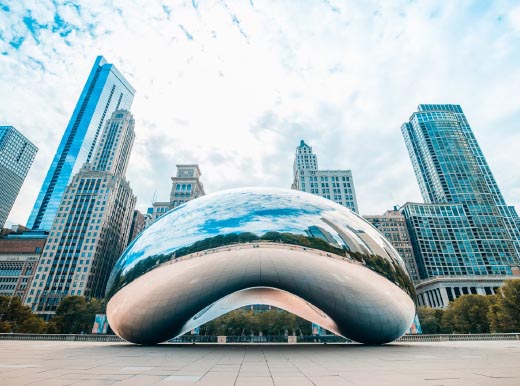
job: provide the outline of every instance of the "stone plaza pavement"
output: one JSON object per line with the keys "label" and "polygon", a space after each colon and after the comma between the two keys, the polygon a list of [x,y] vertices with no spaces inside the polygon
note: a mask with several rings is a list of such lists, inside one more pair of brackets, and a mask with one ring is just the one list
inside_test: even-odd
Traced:
{"label": "stone plaza pavement", "polygon": [[248,344],[226,345],[200,344],[194,345],[164,344],[156,346],[140,346],[122,343],[68,342],[40,341],[0,341],[0,385],[73,385],[77,386],[96,385],[211,385],[241,385],[245,386],[266,385],[426,385],[430,386],[447,385],[520,385],[520,341],[409,343],[398,343],[382,346],[367,346],[351,344],[308,345],[302,344],[256,345]]}

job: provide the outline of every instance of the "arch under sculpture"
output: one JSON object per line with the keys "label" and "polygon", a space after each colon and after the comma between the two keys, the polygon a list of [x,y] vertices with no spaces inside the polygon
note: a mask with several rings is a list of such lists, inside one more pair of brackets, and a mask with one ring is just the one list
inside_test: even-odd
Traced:
{"label": "arch under sculpture", "polygon": [[269,304],[286,310],[320,325],[330,331],[362,343],[381,344],[393,341],[403,335],[411,325],[415,312],[415,291],[402,260],[390,243],[374,228],[357,214],[329,200],[299,191],[268,188],[248,188],[223,191],[193,200],[171,211],[152,224],[133,241],[114,266],[107,287],[107,316],[114,333],[131,342],[141,344],[155,344],[183,334],[233,309],[252,304]]}

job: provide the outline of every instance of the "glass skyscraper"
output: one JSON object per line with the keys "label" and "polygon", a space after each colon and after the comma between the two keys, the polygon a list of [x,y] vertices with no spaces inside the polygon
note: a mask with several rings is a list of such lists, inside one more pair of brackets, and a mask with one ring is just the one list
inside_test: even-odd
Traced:
{"label": "glass skyscraper", "polygon": [[437,276],[468,275],[512,275],[512,266],[517,266],[520,260],[519,231],[516,221],[517,216],[513,207],[507,206],[460,105],[419,105],[418,111],[412,114],[409,121],[402,125],[402,131],[425,204],[408,203],[401,209],[406,218],[419,269],[420,278],[425,279]]}
{"label": "glass skyscraper", "polygon": [[81,166],[86,162],[90,162],[97,144],[105,119],[109,118],[115,110],[122,109],[130,110],[135,91],[129,83],[114,65],[107,63],[103,56],[98,56],[88,78],[54,157],[29,218],[27,226],[33,229],[49,230],[51,226],[66,188],[73,175],[78,172]]}
{"label": "glass skyscraper", "polygon": [[136,199],[125,175],[135,136],[135,122],[131,113],[125,110],[116,110],[105,124],[91,162],[84,165],[67,186],[50,231],[49,236],[25,300],[26,304],[42,315],[52,315],[65,295],[77,295],[102,298],[105,292],[106,283],[113,266],[127,245]]}
{"label": "glass skyscraper", "polygon": [[0,126],[0,230],[5,223],[19,192],[27,174],[32,164],[38,149],[26,138],[12,126]]}

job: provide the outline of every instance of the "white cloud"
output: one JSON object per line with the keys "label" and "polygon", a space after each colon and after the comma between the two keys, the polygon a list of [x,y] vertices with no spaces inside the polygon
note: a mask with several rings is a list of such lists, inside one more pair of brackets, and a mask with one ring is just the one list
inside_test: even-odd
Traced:
{"label": "white cloud", "polygon": [[[208,192],[245,185],[289,187],[292,181],[292,161],[295,148],[303,138],[313,147],[323,168],[352,168],[361,212],[379,214],[394,204],[422,200],[400,133],[401,123],[407,119],[419,103],[460,103],[465,111],[508,203],[520,206],[520,161],[514,152],[519,146],[517,89],[520,73],[518,9],[499,1],[482,6],[482,2],[343,2],[253,2],[203,2],[194,7],[191,2],[151,1],[90,1],[80,6],[42,2],[8,2],[9,11],[0,13],[0,123],[15,126],[41,149],[10,216],[11,223],[25,223],[52,158],[96,55],[102,54],[124,73],[137,90],[132,110],[137,122],[137,137],[128,171],[141,210],[147,208],[156,189],[159,199],[167,199],[176,163],[199,162],[203,173],[203,181]],[[38,26],[47,25],[35,31],[36,42],[24,21],[29,11]],[[9,43],[21,37],[25,39],[17,50]]]}

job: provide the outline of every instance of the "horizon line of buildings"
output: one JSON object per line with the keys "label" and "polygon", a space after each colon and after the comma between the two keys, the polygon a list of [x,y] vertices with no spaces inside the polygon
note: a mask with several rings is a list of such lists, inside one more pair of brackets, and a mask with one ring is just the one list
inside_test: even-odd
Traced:
{"label": "horizon line of buildings", "polygon": [[[95,61],[40,190],[26,227],[20,226],[12,231],[2,230],[0,237],[0,295],[18,296],[39,315],[51,316],[65,295],[82,295],[88,297],[103,297],[108,274],[126,246],[147,226],[170,210],[205,194],[199,166],[195,164],[178,164],[168,201],[153,201],[146,214],[135,209],[136,199],[125,175],[135,136],[135,122],[130,111],[135,90],[114,65],[99,56]],[[447,104],[420,105],[401,129],[425,203],[406,203],[388,210],[385,214],[363,216],[391,242],[403,259],[417,290],[419,305],[442,307],[463,294],[494,294],[505,279],[520,276],[520,221],[514,207],[507,205],[460,106]],[[359,213],[352,170],[320,170],[311,146],[302,141],[296,148],[291,188],[323,197]],[[0,228],[2,228],[38,149],[12,126],[0,126]]]}

